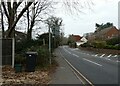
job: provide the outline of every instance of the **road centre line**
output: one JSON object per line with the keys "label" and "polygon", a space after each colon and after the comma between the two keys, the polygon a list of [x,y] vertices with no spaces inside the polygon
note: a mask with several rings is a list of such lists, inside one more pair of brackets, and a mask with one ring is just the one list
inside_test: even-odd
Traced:
{"label": "road centre line", "polygon": [[79,57],[79,56],[75,54],[71,54],[74,56]]}
{"label": "road centre line", "polygon": [[99,65],[97,66],[102,66],[102,65],[92,61],[84,58],[82,59],[85,60],[94,64]]}

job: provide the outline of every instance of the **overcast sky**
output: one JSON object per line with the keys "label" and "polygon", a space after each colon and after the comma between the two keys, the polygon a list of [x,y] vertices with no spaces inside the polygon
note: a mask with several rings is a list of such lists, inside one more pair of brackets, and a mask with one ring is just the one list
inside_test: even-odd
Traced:
{"label": "overcast sky", "polygon": [[[90,1],[93,1],[94,5],[91,6],[91,9],[88,9],[88,6],[82,5],[85,7],[79,10],[82,11],[82,12],[78,14],[79,15],[72,13],[74,14],[70,14],[70,12],[66,10],[64,6],[62,5],[61,1],[63,0],[59,0],[60,2],[56,7],[57,7],[54,14],[55,16],[60,17],[63,19],[64,29],[65,36],[67,36],[71,34],[74,34],[82,36],[82,35],[86,33],[93,32],[95,31],[95,23],[101,24],[104,23],[104,24],[108,22],[110,22],[114,24],[114,27],[115,25],[118,29],[118,3],[120,0],[92,0]],[[40,30],[40,32],[37,31],[37,33],[43,33],[48,31],[48,29],[46,28],[44,28]],[[76,1],[82,1],[80,2],[88,1],[90,0],[88,0],[76,0]],[[75,0],[68,0],[69,1],[75,1]],[[33,33],[33,36],[35,36],[35,33]],[[23,26],[25,26],[24,24]],[[119,26],[120,28],[120,25]]]}
{"label": "overcast sky", "polygon": [[63,6],[58,6],[57,10],[56,8],[56,13],[54,14],[58,17],[61,17],[63,19],[64,27],[65,36],[68,36],[70,34],[74,34],[82,36],[83,34],[91,32],[94,32],[95,28],[95,23],[101,24],[104,23],[104,24],[108,22],[110,22],[114,24],[114,27],[115,25],[118,29],[118,1],[120,1],[120,0],[93,0],[94,6],[93,4],[91,9],[89,9],[85,8],[80,10],[85,13],[80,13],[78,16],[77,14],[71,15],[67,13],[69,12],[64,11],[67,9],[63,8],[61,7]]}

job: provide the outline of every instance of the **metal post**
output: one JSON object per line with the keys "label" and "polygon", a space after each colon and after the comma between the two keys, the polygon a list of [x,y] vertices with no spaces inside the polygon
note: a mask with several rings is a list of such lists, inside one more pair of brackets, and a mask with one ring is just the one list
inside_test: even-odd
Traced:
{"label": "metal post", "polygon": [[50,66],[51,64],[51,36],[50,29],[50,25],[49,28],[49,54]]}
{"label": "metal post", "polygon": [[15,57],[14,59],[15,53],[15,41],[13,37],[12,42],[12,68],[14,68],[14,63]]}

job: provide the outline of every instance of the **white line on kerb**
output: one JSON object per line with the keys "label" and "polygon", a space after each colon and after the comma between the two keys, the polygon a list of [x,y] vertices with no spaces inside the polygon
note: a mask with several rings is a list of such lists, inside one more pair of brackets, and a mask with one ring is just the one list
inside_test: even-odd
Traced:
{"label": "white line on kerb", "polygon": [[99,65],[97,66],[102,66],[102,65],[92,61],[84,58],[83,59],[94,64]]}

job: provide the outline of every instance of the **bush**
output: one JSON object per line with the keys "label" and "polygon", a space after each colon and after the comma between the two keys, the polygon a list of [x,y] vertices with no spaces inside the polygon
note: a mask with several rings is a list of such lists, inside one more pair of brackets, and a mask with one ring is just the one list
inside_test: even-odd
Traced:
{"label": "bush", "polygon": [[37,66],[44,67],[49,65],[49,52],[47,48],[42,46],[40,46],[37,50],[38,54],[37,61]]}
{"label": "bush", "polygon": [[105,48],[108,49],[113,49],[120,50],[120,45],[115,45],[117,46],[111,45],[106,45]]}
{"label": "bush", "polygon": [[39,41],[35,40],[26,41],[28,40],[24,41],[18,42],[15,43],[15,52],[19,54],[24,53],[22,52],[27,52],[25,51],[29,48],[31,48],[31,46],[40,46],[40,45]]}
{"label": "bush", "polygon": [[15,57],[15,64],[25,64],[25,57],[24,56],[20,54],[16,54]]}
{"label": "bush", "polygon": [[112,45],[119,44],[120,42],[120,37],[115,37],[117,38],[113,38],[106,41],[108,45]]}
{"label": "bush", "polygon": [[92,47],[92,44],[91,46],[88,42],[86,43],[85,43],[79,46],[84,47]]}
{"label": "bush", "polygon": [[106,44],[106,42],[104,41],[94,41],[92,44],[94,48],[105,48]]}

